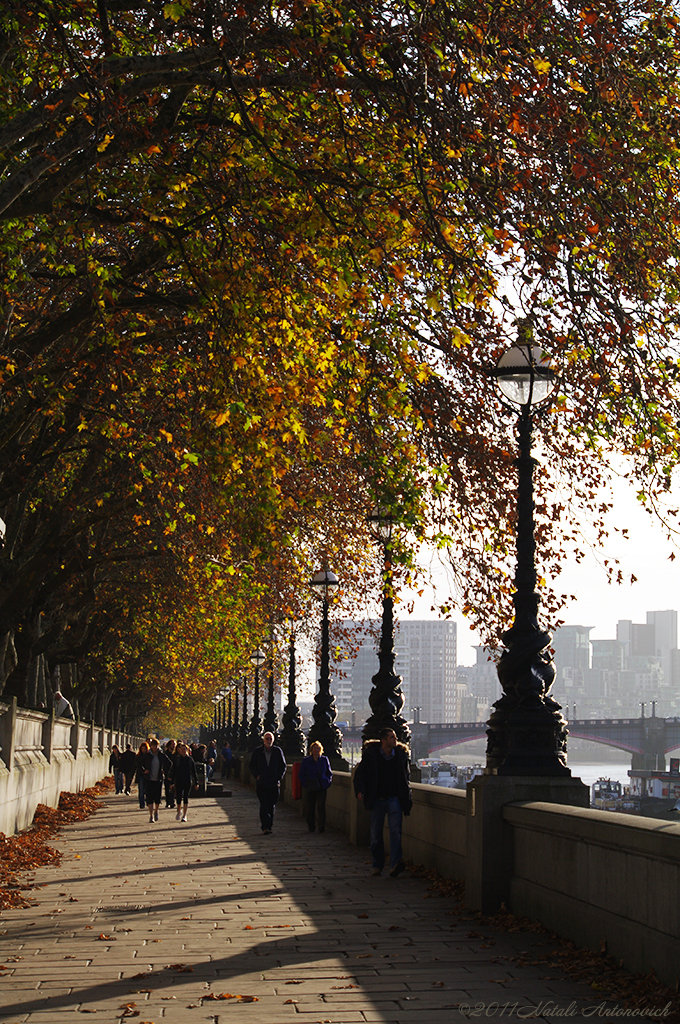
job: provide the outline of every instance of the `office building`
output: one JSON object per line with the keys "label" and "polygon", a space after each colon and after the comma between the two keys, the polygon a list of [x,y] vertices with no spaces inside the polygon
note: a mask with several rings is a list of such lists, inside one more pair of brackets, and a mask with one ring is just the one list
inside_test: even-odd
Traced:
{"label": "office building", "polygon": [[[402,677],[402,691],[404,695],[403,716],[412,720],[416,707],[421,721],[450,722],[455,720],[456,696],[457,625],[449,620],[408,620],[395,624],[395,672]],[[378,654],[381,624],[379,620],[366,620],[359,622],[342,622],[343,640],[335,645],[332,687],[338,710],[338,718],[360,723],[372,712],[368,700],[372,685],[372,678],[379,670]]]}

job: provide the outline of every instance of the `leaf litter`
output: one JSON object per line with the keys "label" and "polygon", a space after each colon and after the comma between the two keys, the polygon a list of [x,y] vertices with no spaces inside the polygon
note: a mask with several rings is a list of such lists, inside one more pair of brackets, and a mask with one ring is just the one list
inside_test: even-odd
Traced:
{"label": "leaf litter", "polygon": [[[601,997],[616,1000],[628,1008],[649,1011],[670,1004],[671,1008],[664,1017],[666,1024],[680,1024],[680,1004],[676,989],[663,985],[652,970],[645,974],[633,974],[608,954],[604,941],[598,951],[578,948],[575,943],[552,933],[538,922],[511,914],[504,905],[498,913],[490,917],[465,909],[463,905],[465,891],[463,882],[442,877],[437,871],[408,863],[411,874],[428,882],[427,898],[452,898],[457,905],[446,913],[458,918],[459,922],[473,922],[486,929],[509,933],[526,932],[544,936],[549,939],[552,947],[550,953],[524,952],[515,957],[498,957],[521,967],[539,967],[560,972],[576,981],[587,984]],[[480,932],[468,932],[467,939],[481,940],[481,949],[494,945],[494,940]]]}
{"label": "leaf litter", "polygon": [[25,893],[36,886],[30,875],[37,868],[48,865],[58,866],[61,861],[61,853],[48,845],[47,840],[57,835],[65,824],[85,820],[102,806],[99,797],[114,787],[114,779],[107,777],[95,786],[80,793],[61,792],[57,809],[38,804],[31,828],[11,837],[0,832],[0,910],[27,908],[35,904]]}

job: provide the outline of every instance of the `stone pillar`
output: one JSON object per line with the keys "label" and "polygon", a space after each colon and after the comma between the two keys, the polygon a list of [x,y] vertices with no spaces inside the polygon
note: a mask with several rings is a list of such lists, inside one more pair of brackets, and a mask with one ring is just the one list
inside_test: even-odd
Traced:
{"label": "stone pillar", "polygon": [[42,726],[42,741],[43,753],[47,761],[51,763],[52,759],[54,736],[55,713],[53,707]]}
{"label": "stone pillar", "polygon": [[17,701],[17,697],[11,697],[4,714],[0,716],[0,754],[5,765],[8,771],[11,772],[14,766],[14,754],[16,731]]}
{"label": "stone pillar", "polygon": [[503,807],[509,803],[542,801],[588,808],[590,801],[589,788],[579,780],[569,777],[548,777],[482,775],[473,779],[467,786],[466,857],[465,900],[467,908],[486,914],[492,914],[498,911],[503,903],[508,903],[514,864],[513,843],[513,829],[503,818]]}
{"label": "stone pillar", "polygon": [[354,794],[353,783],[354,770],[350,781],[349,804],[349,839],[352,844],[359,847],[368,847],[370,844],[370,815],[363,804],[363,801],[359,801]]}

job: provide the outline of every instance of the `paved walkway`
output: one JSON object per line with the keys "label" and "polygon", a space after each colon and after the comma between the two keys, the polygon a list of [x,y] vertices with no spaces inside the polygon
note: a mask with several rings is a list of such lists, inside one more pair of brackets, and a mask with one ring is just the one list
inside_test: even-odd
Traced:
{"label": "paved walkway", "polygon": [[450,1024],[472,1018],[527,1018],[535,1007],[539,1018],[594,1016],[606,1020],[592,989],[532,961],[552,946],[544,936],[531,933],[499,933],[471,917],[452,914],[453,900],[427,896],[427,884],[406,873],[397,879],[371,877],[367,851],[354,848],[336,831],[310,835],[297,812],[280,804],[273,835],[261,835],[254,792],[235,783],[232,798],[195,800],[187,824],[176,823],[174,811],[161,810],[161,821],[152,827],[134,797],[107,796],[104,808],[86,821],[66,827],[56,842],[63,855],[61,866],[39,869],[35,907],[3,912],[0,917],[0,1020],[5,1024],[67,1024],[90,1012],[100,1024],[129,1019],[148,1024],[247,1022],[251,1024],[384,1022],[390,1024]]}

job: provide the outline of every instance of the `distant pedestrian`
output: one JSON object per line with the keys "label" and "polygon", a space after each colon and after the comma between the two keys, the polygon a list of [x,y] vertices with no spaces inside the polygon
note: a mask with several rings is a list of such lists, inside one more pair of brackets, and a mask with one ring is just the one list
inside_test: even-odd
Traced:
{"label": "distant pedestrian", "polygon": [[136,756],[134,778],[137,783],[138,791],[139,805],[140,809],[146,808],[145,791],[145,778],[143,765],[144,759],[149,750],[149,745],[146,741],[142,741]]}
{"label": "distant pedestrian", "polygon": [[152,738],[149,744],[149,749],[142,759],[142,768],[144,776],[144,783],[146,804],[149,811],[149,824],[159,821],[159,811],[163,782],[166,771],[171,771],[172,763],[166,754],[161,750],[157,738]]}
{"label": "distant pedestrian", "polygon": [[306,804],[306,819],[309,832],[315,832],[315,817],[319,833],[324,833],[326,816],[325,809],[327,791],[332,781],[332,773],[329,759],[323,753],[323,746],[318,740],[310,745],[310,754],[301,761],[299,773],[299,780],[304,792]]}
{"label": "distant pedestrian", "polygon": [[118,746],[114,744],[111,749],[109,761],[109,772],[113,773],[115,785],[115,793],[119,794],[123,792],[124,784],[124,777],[121,764],[121,754]]}
{"label": "distant pedestrian", "polygon": [[218,754],[216,742],[213,738],[210,742],[206,750],[206,761],[207,767],[206,772],[208,781],[211,780],[217,763]]}
{"label": "distant pedestrian", "polygon": [[60,691],[55,691],[54,696],[54,704],[55,716],[58,718],[68,718],[73,719],[74,717],[73,709],[71,703],[64,697]]}
{"label": "distant pedestrian", "polygon": [[187,821],[188,805],[190,795],[197,787],[197,778],[195,762],[189,753],[185,743],[180,742],[177,747],[177,752],[174,759],[173,767],[177,808],[176,820]]}
{"label": "distant pedestrian", "polygon": [[373,864],[373,875],[380,875],[385,865],[385,851],[383,837],[384,820],[387,814],[390,844],[390,877],[396,877],[406,868],[402,856],[402,814],[409,815],[412,804],[412,797],[409,780],[409,759],[408,748],[399,742],[393,728],[383,728],[379,734],[379,739],[366,741],[363,748],[362,758],[354,774],[354,790],[358,799],[362,801],[371,815],[370,828],[370,846]]}
{"label": "distant pedestrian", "polygon": [[129,743],[128,743],[124,752],[120,756],[120,765],[124,778],[124,791],[126,795],[130,794],[131,788],[136,766],[136,755]]}
{"label": "distant pedestrian", "polygon": [[285,757],[281,748],[274,745],[274,735],[270,732],[265,732],[263,736],[263,745],[256,748],[252,753],[249,765],[250,770],[256,781],[256,791],[260,806],[260,818],[261,826],[263,834],[271,834],[272,830],[275,808],[280,792],[280,783],[286,772],[286,764]]}
{"label": "distant pedestrian", "polygon": [[170,738],[165,745],[164,750],[173,767],[167,769],[164,775],[164,782],[165,804],[166,808],[175,808],[175,795],[174,774],[173,770],[176,753],[176,741]]}
{"label": "distant pedestrian", "polygon": [[221,779],[230,779],[233,765],[233,753],[229,743],[225,742],[221,752],[221,757],[222,761],[221,766]]}

